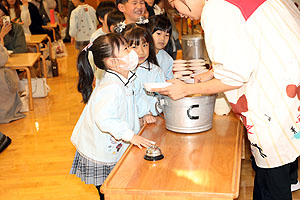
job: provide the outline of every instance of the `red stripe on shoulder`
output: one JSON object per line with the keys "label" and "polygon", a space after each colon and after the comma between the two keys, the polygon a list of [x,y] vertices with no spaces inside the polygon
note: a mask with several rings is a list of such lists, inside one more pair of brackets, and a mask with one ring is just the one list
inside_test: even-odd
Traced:
{"label": "red stripe on shoulder", "polygon": [[246,21],[247,21],[250,16],[254,13],[257,8],[263,4],[266,0],[224,0],[238,7],[240,10],[242,14]]}

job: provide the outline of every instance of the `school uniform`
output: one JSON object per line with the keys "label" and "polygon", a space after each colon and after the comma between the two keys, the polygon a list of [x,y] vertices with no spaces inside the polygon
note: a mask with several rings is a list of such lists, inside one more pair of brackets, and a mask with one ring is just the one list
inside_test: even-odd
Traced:
{"label": "school uniform", "polygon": [[162,49],[156,55],[157,60],[160,67],[164,73],[165,76],[167,80],[173,79],[174,78],[172,70],[173,66],[173,59],[166,51]]}
{"label": "school uniform", "polygon": [[136,75],[137,77],[135,83],[135,90],[137,101],[136,99],[138,110],[138,114],[140,118],[147,114],[151,112],[154,116],[158,115],[158,114],[155,108],[155,103],[157,102],[157,98],[154,93],[146,91],[143,87],[144,87],[144,83],[153,83],[166,82],[166,79],[162,70],[156,65],[147,61],[145,61],[145,62],[138,66],[136,70]]}
{"label": "school uniform", "polygon": [[99,86],[95,88],[78,121],[72,133],[71,140],[77,151],[74,160],[70,174],[75,174],[83,180],[87,184],[93,184],[97,186],[101,185],[114,166],[121,157],[129,145],[134,134],[137,134],[140,128],[135,101],[135,98],[133,88],[133,81],[135,77],[134,73],[129,73],[129,79],[127,79],[115,72],[108,70],[105,74]]}
{"label": "school uniform", "polygon": [[[296,93],[296,89],[300,82],[300,14],[291,1],[271,0],[256,0],[247,2],[235,0],[210,0],[205,2],[201,18],[201,23],[205,33],[205,41],[208,53],[213,65],[215,78],[221,80],[224,84],[234,86],[243,86],[239,89],[225,92],[227,98],[231,104],[232,110],[240,116],[247,130],[251,146],[251,150],[258,168],[275,170],[282,168],[280,172],[274,172],[270,177],[279,177],[281,173],[286,173],[286,165],[290,165],[300,155],[300,108],[299,97],[290,94]],[[280,188],[273,190],[270,194],[275,195],[270,199],[290,199],[289,188],[285,185]],[[266,182],[261,181],[258,185],[267,190]],[[288,89],[290,85],[295,85],[295,89]],[[261,178],[261,170],[257,173]]]}

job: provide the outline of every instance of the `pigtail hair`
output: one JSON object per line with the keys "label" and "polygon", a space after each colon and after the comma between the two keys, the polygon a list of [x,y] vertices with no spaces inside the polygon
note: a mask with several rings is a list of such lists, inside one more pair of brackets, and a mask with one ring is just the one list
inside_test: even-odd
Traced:
{"label": "pigtail hair", "polygon": [[78,56],[77,63],[77,69],[79,74],[79,78],[77,87],[78,91],[82,94],[82,102],[86,104],[88,101],[90,97],[93,90],[93,86],[92,86],[94,78],[94,72],[88,60],[88,50],[82,50]]}

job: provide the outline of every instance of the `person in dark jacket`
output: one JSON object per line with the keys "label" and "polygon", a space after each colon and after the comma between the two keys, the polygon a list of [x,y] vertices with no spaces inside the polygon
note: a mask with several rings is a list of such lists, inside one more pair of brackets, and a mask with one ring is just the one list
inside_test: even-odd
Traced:
{"label": "person in dark jacket", "polygon": [[47,34],[51,39],[52,42],[53,40],[53,35],[52,31],[42,28],[43,22],[42,16],[40,14],[38,9],[33,3],[29,2],[28,3],[28,7],[30,15],[31,21],[31,23],[29,27],[30,31],[32,35],[39,34]]}
{"label": "person in dark jacket", "polygon": [[7,50],[11,50],[15,53],[25,53],[27,52],[27,48],[26,43],[24,32],[22,27],[20,24],[12,23],[9,21],[4,24],[3,23],[3,17],[5,16],[9,16],[9,14],[6,8],[1,4],[0,5],[0,38],[2,38],[4,42],[4,46],[5,46]]}

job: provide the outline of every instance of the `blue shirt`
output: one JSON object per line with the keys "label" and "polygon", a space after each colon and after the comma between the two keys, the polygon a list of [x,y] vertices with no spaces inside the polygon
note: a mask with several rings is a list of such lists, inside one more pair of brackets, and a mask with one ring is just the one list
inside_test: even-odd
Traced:
{"label": "blue shirt", "polygon": [[160,50],[156,56],[158,63],[165,75],[167,80],[172,79],[174,78],[172,70],[173,66],[173,59],[164,49]]}
{"label": "blue shirt", "polygon": [[[71,141],[80,154],[95,162],[108,163],[117,162],[121,157],[129,145],[129,142],[132,138],[134,134],[137,134],[140,128],[135,101],[132,79],[127,79],[113,71],[107,71],[105,74],[98,87],[95,88],[91,95],[89,100],[84,109],[74,129],[71,137]],[[133,75],[130,71],[129,78]]]}
{"label": "blue shirt", "polygon": [[135,83],[135,87],[136,99],[138,110],[138,117],[142,117],[150,112],[155,116],[159,113],[156,112],[155,106],[156,101],[157,103],[157,97],[153,94],[155,93],[147,92],[144,88],[144,83],[151,83],[166,82],[166,79],[164,74],[160,67],[154,64],[147,61],[144,62],[144,63],[139,66],[136,70],[136,75],[137,77]]}

